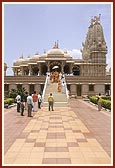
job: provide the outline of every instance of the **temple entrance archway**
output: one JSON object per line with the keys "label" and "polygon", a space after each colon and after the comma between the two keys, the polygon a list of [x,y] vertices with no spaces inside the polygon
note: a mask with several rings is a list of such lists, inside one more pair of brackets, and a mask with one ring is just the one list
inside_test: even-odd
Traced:
{"label": "temple entrance archway", "polygon": [[[60,62],[54,61],[55,62],[51,62],[50,65],[50,72],[56,72],[54,71],[61,72],[61,66]],[[55,68],[56,67],[58,68]]]}
{"label": "temple entrance archway", "polygon": [[66,74],[70,74],[70,68],[68,64],[67,63],[64,67],[64,73]]}
{"label": "temple entrance archway", "polygon": [[37,66],[33,66],[32,69],[32,75],[38,75],[39,69]]}
{"label": "temple entrance archway", "polygon": [[46,75],[46,74],[48,70],[47,66],[44,64],[43,66],[42,64],[41,71],[41,75]]}
{"label": "temple entrance archway", "polygon": [[74,76],[75,75],[80,75],[80,67],[81,66],[78,65],[74,66],[72,70]]}

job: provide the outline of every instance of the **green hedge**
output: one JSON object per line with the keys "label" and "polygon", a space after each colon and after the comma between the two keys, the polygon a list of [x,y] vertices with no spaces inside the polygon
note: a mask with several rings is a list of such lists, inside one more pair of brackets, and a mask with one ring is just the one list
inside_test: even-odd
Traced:
{"label": "green hedge", "polygon": [[[106,108],[107,109],[111,110],[111,101],[109,100],[104,100],[102,96],[102,107]],[[90,96],[89,98],[91,102],[94,102],[92,103],[97,104],[98,97],[94,96]],[[105,96],[104,98],[106,99]],[[108,95],[107,97],[109,97]]]}
{"label": "green hedge", "polygon": [[9,105],[10,105],[15,102],[15,99],[11,98],[6,98],[4,101],[4,105],[8,104]]}
{"label": "green hedge", "polygon": [[111,100],[111,96],[102,96],[102,99],[107,100]]}
{"label": "green hedge", "polygon": [[91,102],[94,102],[92,103],[97,104],[97,102],[98,98],[95,96],[90,96],[89,98]]}
{"label": "green hedge", "polygon": [[102,100],[102,107],[106,108],[107,109],[111,110],[111,101],[109,100]]}

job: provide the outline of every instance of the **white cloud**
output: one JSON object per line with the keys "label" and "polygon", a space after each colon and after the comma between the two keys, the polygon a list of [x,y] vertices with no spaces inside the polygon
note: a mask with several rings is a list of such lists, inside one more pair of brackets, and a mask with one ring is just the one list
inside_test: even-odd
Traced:
{"label": "white cloud", "polygon": [[73,58],[80,59],[82,58],[82,52],[81,54],[80,50],[76,49],[71,49],[73,50],[68,50],[68,52]]}

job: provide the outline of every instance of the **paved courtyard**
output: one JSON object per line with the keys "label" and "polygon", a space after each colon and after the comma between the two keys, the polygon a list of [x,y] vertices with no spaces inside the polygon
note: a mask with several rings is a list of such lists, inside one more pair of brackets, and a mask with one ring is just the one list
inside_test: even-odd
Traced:
{"label": "paved courtyard", "polygon": [[57,165],[104,165],[108,165],[112,164],[111,147],[111,113],[103,110],[101,112],[97,111],[97,107],[93,106],[86,102],[81,99],[70,99],[67,107],[54,107],[54,111],[48,111],[48,107],[43,107],[37,112],[33,112],[33,117],[27,117],[27,113],[25,110],[24,116],[20,116],[20,113],[16,113],[16,107],[5,109],[4,114],[4,142],[3,165]]}

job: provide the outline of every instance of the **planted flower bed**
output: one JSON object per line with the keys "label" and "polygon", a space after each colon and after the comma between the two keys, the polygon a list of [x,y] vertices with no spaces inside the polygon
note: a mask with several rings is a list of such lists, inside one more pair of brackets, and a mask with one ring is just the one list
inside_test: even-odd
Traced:
{"label": "planted flower bed", "polygon": [[8,98],[4,99],[4,108],[7,108],[14,103],[15,103],[15,99],[13,98]]}

